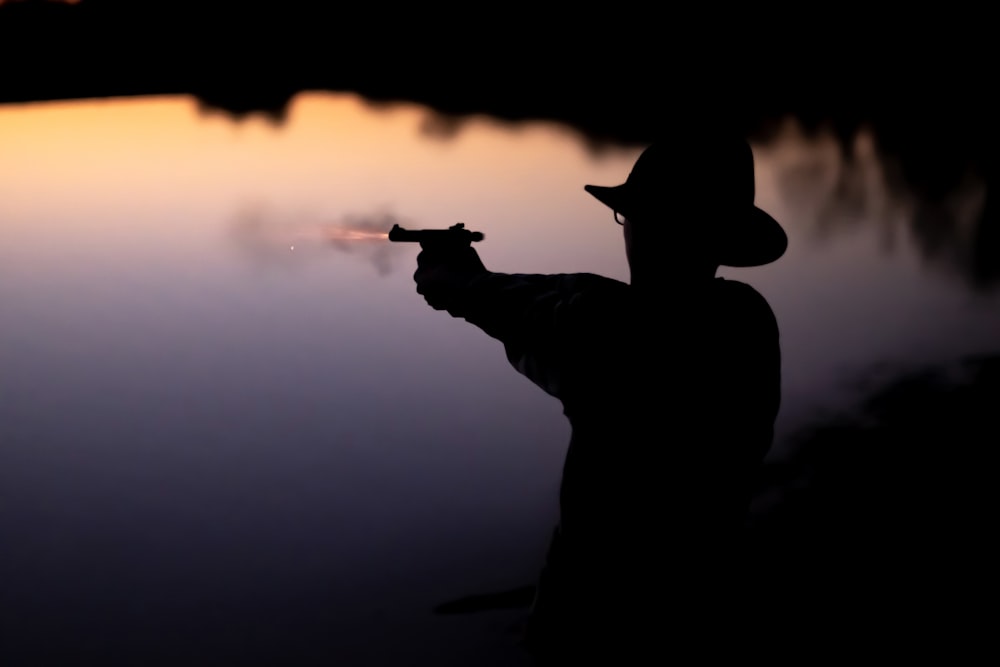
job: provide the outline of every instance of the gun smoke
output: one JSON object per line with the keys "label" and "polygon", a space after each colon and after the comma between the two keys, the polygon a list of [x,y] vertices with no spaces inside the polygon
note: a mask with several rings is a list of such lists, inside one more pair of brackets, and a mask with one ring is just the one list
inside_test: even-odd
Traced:
{"label": "gun smoke", "polygon": [[254,264],[263,268],[291,268],[326,257],[331,249],[343,254],[352,255],[370,263],[380,275],[389,275],[394,269],[401,249],[395,244],[388,242],[388,231],[396,224],[412,226],[413,222],[389,212],[379,212],[368,214],[349,214],[332,219],[315,215],[281,213],[261,204],[245,208],[234,217],[230,227],[231,236],[240,252]]}

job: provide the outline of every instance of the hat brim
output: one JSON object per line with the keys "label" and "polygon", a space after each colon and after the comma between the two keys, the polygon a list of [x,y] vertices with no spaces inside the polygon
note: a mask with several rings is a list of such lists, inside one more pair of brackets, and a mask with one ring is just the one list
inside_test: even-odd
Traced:
{"label": "hat brim", "polygon": [[610,208],[616,211],[621,211],[626,199],[626,195],[625,184],[617,186],[607,186],[587,185],[583,186],[585,190]]}
{"label": "hat brim", "polygon": [[[720,265],[734,267],[749,267],[765,265],[777,260],[785,253],[788,243],[787,235],[782,226],[772,216],[756,206],[750,206],[738,212],[727,212],[717,222],[720,228],[710,235],[715,246],[712,251]],[[631,196],[625,184],[615,186],[584,185],[586,191],[611,209],[626,214]]]}
{"label": "hat brim", "polygon": [[785,254],[788,244],[787,234],[779,223],[770,215],[754,205],[743,216],[728,219],[728,224],[724,224],[724,234],[718,239],[717,254],[720,265],[732,267],[750,267],[766,265],[775,261]]}

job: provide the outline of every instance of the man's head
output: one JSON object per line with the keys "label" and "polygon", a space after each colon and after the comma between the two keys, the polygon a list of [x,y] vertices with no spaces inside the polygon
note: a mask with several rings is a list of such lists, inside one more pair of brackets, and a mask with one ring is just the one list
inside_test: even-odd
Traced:
{"label": "man's head", "polygon": [[763,265],[777,260],[787,248],[787,236],[776,220],[754,205],[755,187],[753,156],[749,144],[741,137],[721,134],[705,136],[686,136],[653,144],[642,152],[625,182],[616,186],[585,185],[585,190],[613,210],[616,220],[626,224],[626,248],[634,271],[636,262],[651,262],[657,251],[648,244],[660,245],[659,256],[680,257],[695,264],[745,267]]}

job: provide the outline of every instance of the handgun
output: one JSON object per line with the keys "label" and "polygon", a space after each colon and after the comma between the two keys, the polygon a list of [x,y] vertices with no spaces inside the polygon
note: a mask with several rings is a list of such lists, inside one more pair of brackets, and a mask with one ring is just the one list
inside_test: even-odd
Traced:
{"label": "handgun", "polygon": [[407,230],[395,223],[387,235],[390,242],[416,242],[421,244],[423,248],[446,247],[463,247],[471,245],[471,243],[483,240],[484,234],[480,232],[466,230],[464,223],[457,223],[446,229],[433,229]]}

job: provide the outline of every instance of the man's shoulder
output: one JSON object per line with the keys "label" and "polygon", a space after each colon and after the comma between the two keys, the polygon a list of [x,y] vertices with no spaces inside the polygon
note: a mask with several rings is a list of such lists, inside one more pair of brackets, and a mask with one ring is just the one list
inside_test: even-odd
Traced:
{"label": "man's shoulder", "polygon": [[716,278],[715,285],[717,292],[724,305],[726,312],[732,313],[742,318],[749,318],[769,322],[776,326],[776,317],[770,304],[761,292],[750,284],[741,281],[723,278]]}
{"label": "man's shoulder", "polygon": [[769,307],[768,302],[760,291],[748,283],[742,281],[719,277],[715,281],[714,285],[719,294],[724,298],[759,306],[763,305]]}

